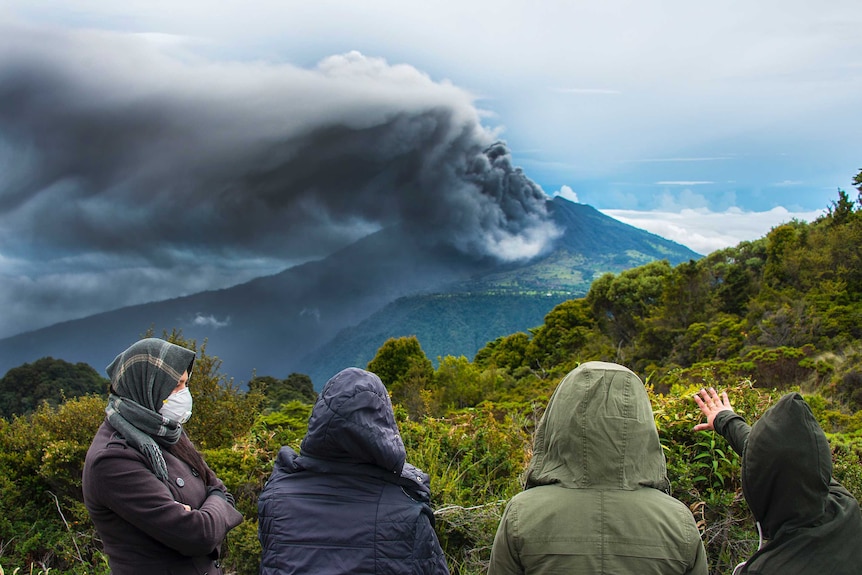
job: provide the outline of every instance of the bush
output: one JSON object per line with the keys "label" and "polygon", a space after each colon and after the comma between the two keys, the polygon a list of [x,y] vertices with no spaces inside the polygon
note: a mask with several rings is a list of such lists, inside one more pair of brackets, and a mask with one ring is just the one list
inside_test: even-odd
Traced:
{"label": "bush", "polygon": [[757,547],[757,532],[742,493],[740,479],[740,458],[716,432],[694,432],[693,427],[703,419],[692,397],[702,386],[727,390],[736,412],[752,423],[781,396],[783,392],[755,388],[750,380],[742,380],[730,386],[720,385],[710,372],[704,372],[696,382],[686,384],[679,380],[666,395],[650,393],[660,439],[665,451],[672,494],[690,507],[701,531],[713,574],[728,572],[738,563],[750,556]]}
{"label": "bush", "polygon": [[98,539],[81,499],[81,475],[85,455],[90,442],[104,416],[105,401],[101,398],[84,397],[68,401],[55,408],[44,402],[32,415],[14,418],[10,423],[3,420],[0,441],[0,506],[4,511],[0,527],[0,560],[8,568],[30,569],[33,565],[66,573],[106,572]]}
{"label": "bush", "polygon": [[[84,397],[53,407],[45,404],[32,414],[9,421],[0,419],[0,516],[0,563],[5,569],[63,574],[107,573],[107,562],[80,498],[80,474],[86,449],[104,415],[104,398]],[[445,417],[412,419],[400,405],[394,407],[409,461],[430,474],[436,529],[453,574],[477,575],[486,571],[493,538],[507,500],[521,490],[520,477],[531,455],[532,435],[555,381],[534,380],[538,385],[529,392],[538,399],[531,402],[489,403],[449,412]],[[688,505],[702,533],[712,573],[729,572],[735,564],[749,557],[758,543],[754,523],[740,490],[739,456],[716,433],[691,431],[701,417],[691,397],[702,385],[728,389],[736,411],[752,423],[787,390],[756,388],[750,380],[731,380],[727,373],[702,368],[695,379],[686,377],[692,370],[679,370],[670,374],[674,383],[664,395],[648,387],[658,430],[665,453],[673,495]],[[257,534],[257,499],[282,444],[297,448],[304,435],[312,406],[295,400],[266,415],[257,415],[244,431],[230,430],[231,443],[203,449],[204,457],[234,495],[246,521],[228,535],[223,548],[226,571],[239,575],[257,574],[260,550]],[[857,499],[862,497],[862,412],[849,413],[833,398],[814,394],[805,397],[833,446],[834,475]],[[222,437],[222,430],[214,430],[214,437]],[[505,391],[516,396],[516,387]]]}
{"label": "bush", "polygon": [[520,490],[519,475],[523,472],[530,453],[531,435],[537,421],[531,405],[510,405],[503,408],[492,404],[483,404],[478,407],[455,412],[442,419],[427,418],[420,422],[405,420],[399,422],[409,461],[429,474],[437,520],[436,529],[451,569],[456,572],[478,572],[487,567],[494,535],[505,503]]}

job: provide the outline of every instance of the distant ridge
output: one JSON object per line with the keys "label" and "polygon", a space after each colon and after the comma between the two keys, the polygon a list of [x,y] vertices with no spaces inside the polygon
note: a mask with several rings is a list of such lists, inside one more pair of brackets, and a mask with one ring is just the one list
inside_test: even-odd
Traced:
{"label": "distant ridge", "polygon": [[[11,368],[47,356],[89,364],[101,373],[114,356],[152,326],[158,336],[162,330],[181,329],[186,337],[207,342],[208,352],[222,359],[222,372],[244,383],[254,374],[284,377],[292,372],[311,373],[316,387],[320,388],[332,369],[351,358],[360,363],[375,342],[371,332],[378,338],[427,330],[421,316],[429,314],[458,317],[458,336],[431,330],[420,341],[432,360],[438,355],[471,355],[490,339],[540,324],[545,313],[562,300],[584,295],[595,277],[607,271],[617,272],[662,258],[674,264],[701,257],[686,247],[605,216],[592,207],[556,198],[547,203],[550,212],[563,233],[549,253],[528,263],[501,264],[487,258],[475,259],[447,247],[427,245],[398,227],[381,230],[321,260],[302,265],[234,287],[120,309],[62,323],[0,340],[0,375]],[[506,318],[495,322],[489,317]]]}

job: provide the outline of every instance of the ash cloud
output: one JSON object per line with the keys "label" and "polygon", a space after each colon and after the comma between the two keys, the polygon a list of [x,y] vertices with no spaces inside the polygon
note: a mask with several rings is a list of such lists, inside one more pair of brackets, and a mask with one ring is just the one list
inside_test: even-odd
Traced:
{"label": "ash cloud", "polygon": [[[173,296],[189,291],[209,279],[217,287],[299,262],[321,257],[381,227],[400,223],[431,241],[446,242],[469,254],[512,260],[538,255],[558,233],[545,212],[546,194],[513,165],[509,152],[481,122],[471,94],[453,85],[435,81],[411,67],[351,53],[325,59],[314,69],[263,63],[215,63],[140,36],[84,31],[75,32],[0,26],[0,273],[10,286],[25,285],[51,273],[52,286],[62,286],[63,274],[95,276],[102,272],[125,280],[97,287],[105,308],[131,304],[123,261],[151,271],[137,286],[158,285],[150,300],[166,291],[165,280],[173,281]],[[73,290],[53,292],[52,308],[86,298],[79,280]],[[7,286],[0,294],[26,305],[27,295]],[[0,325],[1,336],[16,328]]]}

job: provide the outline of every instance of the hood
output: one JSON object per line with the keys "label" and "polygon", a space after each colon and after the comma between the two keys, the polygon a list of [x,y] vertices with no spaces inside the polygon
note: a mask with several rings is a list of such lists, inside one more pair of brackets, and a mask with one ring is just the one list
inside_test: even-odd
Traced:
{"label": "hood", "polygon": [[318,459],[350,463],[368,463],[394,473],[400,473],[405,463],[406,453],[395,419],[388,392],[377,375],[358,368],[346,368],[330,379],[321,391],[310,416],[307,433],[301,444],[301,454]]}
{"label": "hood", "polygon": [[320,473],[351,475],[356,476],[361,475],[378,478],[400,485],[410,497],[419,502],[430,503],[430,477],[420,469],[408,463],[404,463],[400,475],[372,464],[364,463],[349,463],[316,458],[306,455],[301,456],[288,446],[281,446],[276,459],[273,475],[284,474],[288,475],[300,472],[305,470]]}
{"label": "hood", "polygon": [[136,342],[119,355],[107,366],[106,371],[111,380],[111,389],[117,396],[131,400],[146,408],[157,412],[162,406],[163,402],[176,387],[183,373],[187,371],[191,374],[195,358],[195,352],[158,338],[146,338]]}
{"label": "hood", "polygon": [[784,396],[753,425],[746,444],[742,460],[742,485],[745,497],[754,516],[761,523],[766,537],[774,538],[780,530],[815,524],[825,514],[832,471],[831,451],[826,437],[813,415],[809,406],[797,392]]}
{"label": "hood", "polygon": [[525,485],[528,489],[537,485],[556,484],[571,488],[599,488],[633,490],[642,487],[651,487],[665,491],[669,490],[665,461],[648,396],[641,380],[630,370],[620,365],[602,362],[587,362],[568,374],[557,387],[537,428],[533,457],[525,474]]}

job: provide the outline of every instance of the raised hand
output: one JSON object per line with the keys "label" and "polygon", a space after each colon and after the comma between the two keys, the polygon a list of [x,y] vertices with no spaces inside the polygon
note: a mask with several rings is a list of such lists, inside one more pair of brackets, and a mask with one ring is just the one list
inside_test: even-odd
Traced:
{"label": "raised hand", "polygon": [[694,395],[694,400],[703,414],[707,418],[706,422],[698,424],[694,428],[695,431],[709,430],[714,430],[713,423],[716,415],[720,412],[726,410],[733,410],[726,392],[718,394],[714,388],[710,387],[709,389],[702,389]]}

